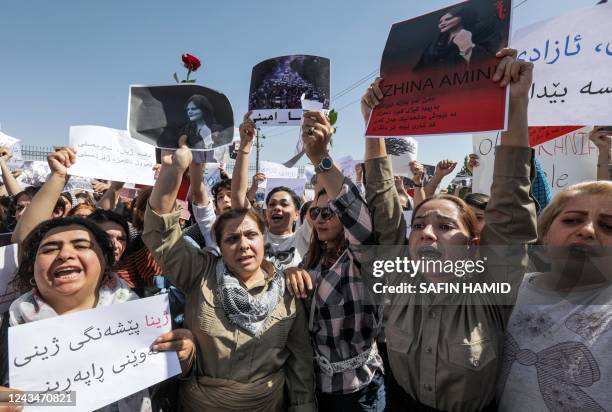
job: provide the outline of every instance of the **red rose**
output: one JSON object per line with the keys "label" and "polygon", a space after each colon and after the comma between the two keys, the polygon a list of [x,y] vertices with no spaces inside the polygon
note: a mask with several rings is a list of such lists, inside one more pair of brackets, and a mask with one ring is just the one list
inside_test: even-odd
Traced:
{"label": "red rose", "polygon": [[183,54],[182,56],[182,60],[184,64],[185,68],[186,68],[190,71],[196,71],[201,65],[201,63],[199,59],[194,56],[190,54]]}

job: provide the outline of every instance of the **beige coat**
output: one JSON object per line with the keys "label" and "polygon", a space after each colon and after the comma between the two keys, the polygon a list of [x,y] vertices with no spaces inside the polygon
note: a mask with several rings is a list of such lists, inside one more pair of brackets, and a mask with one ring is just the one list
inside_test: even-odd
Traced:
{"label": "beige coat", "polygon": [[[165,276],[186,295],[184,326],[193,332],[196,342],[196,369],[195,376],[181,385],[180,396],[181,406],[186,410],[218,410],[281,411],[287,405],[291,411],[314,411],[314,387],[313,356],[307,326],[307,319],[302,303],[286,293],[273,312],[261,336],[255,337],[231,323],[215,296],[217,287],[216,268],[220,258],[194,247],[182,237],[179,222],[180,211],[159,216],[147,206],[143,239],[162,268]],[[263,292],[266,280],[247,289],[254,297]]]}
{"label": "beige coat", "polygon": [[[516,297],[516,293],[500,297],[489,294],[440,294],[436,296],[403,293],[391,295],[386,328],[388,355],[394,376],[401,387],[414,399],[433,408],[453,412],[466,412],[477,411],[494,401],[497,375],[500,367],[506,324]],[[537,240],[535,205],[530,196],[530,168],[532,153],[530,148],[501,146],[497,148],[494,178],[489,205],[485,213],[486,224],[481,237],[480,253],[487,256],[486,271],[482,278],[487,283],[509,282],[515,293],[524,275],[527,263],[527,245]],[[379,245],[377,255],[387,254],[389,259],[406,255],[406,225],[395,187],[390,162],[385,157],[366,161],[366,195],[374,226],[374,232]],[[388,283],[393,284],[403,281],[418,283],[420,279],[390,275]],[[362,275],[374,282],[371,267],[363,265]]]}

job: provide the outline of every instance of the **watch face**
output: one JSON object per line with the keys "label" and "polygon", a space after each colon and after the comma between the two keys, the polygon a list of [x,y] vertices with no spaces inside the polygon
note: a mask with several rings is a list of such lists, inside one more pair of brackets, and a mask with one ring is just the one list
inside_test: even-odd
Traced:
{"label": "watch face", "polygon": [[333,162],[331,158],[327,157],[325,158],[323,158],[320,163],[322,169],[328,170],[332,168]]}

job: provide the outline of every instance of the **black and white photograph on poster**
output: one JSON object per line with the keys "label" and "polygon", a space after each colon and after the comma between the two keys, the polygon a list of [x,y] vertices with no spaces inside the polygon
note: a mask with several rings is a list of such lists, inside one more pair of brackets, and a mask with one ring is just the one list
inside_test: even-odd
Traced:
{"label": "black and white photograph on poster", "polygon": [[417,159],[418,143],[416,140],[410,137],[393,137],[385,139],[385,145],[389,159],[390,158],[394,175],[399,176],[405,176],[412,178],[413,174],[411,170],[410,163]]}
{"label": "black and white photograph on poster", "polygon": [[252,119],[259,125],[299,125],[302,117],[302,95],[305,100],[321,103],[324,110],[328,110],[330,103],[330,60],[324,57],[305,55],[291,55],[272,58],[259,63],[253,67],[249,95],[249,109],[252,113]]}
{"label": "black and white photograph on poster", "polygon": [[164,86],[130,86],[128,116],[128,130],[131,137],[164,149],[176,149],[180,136],[187,135],[187,145],[194,151],[194,158],[195,162],[211,161],[219,149],[232,143],[234,132],[234,123],[232,107],[224,94],[200,85],[192,84],[179,84]]}

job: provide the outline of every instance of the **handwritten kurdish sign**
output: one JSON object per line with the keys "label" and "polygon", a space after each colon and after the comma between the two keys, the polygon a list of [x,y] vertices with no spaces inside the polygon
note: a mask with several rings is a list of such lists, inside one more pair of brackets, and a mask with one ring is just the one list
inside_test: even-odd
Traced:
{"label": "handwritten kurdish sign", "polygon": [[513,47],[519,51],[519,58],[533,63],[535,76],[530,94],[529,117],[529,125],[536,126],[587,124],[600,125],[608,125],[612,116],[612,47],[610,22],[612,18],[612,2],[588,7],[563,14],[546,21],[537,23],[518,31],[514,36]]}
{"label": "handwritten kurdish sign", "polygon": [[[54,406],[53,412],[93,411],[180,373],[180,367],[176,352],[150,352],[150,346],[158,336],[171,330],[171,324],[167,294],[153,297],[55,317],[9,328],[9,372],[10,386],[17,389],[41,392],[62,391],[75,391],[77,407]],[[27,407],[28,411],[49,411],[47,407]]]}
{"label": "handwritten kurdish sign", "polygon": [[[535,127],[529,128],[530,142],[535,151],[536,156],[541,163],[554,195],[571,185],[585,181],[596,180],[596,169],[598,150],[589,139],[590,127],[574,127]],[[495,149],[500,140],[500,133],[491,135],[481,134],[473,136],[473,145],[474,151],[480,158],[478,167],[474,168],[473,192],[489,194],[493,176],[493,170],[495,155]]]}
{"label": "handwritten kurdish sign", "polygon": [[97,126],[71,126],[70,131],[70,145],[77,150],[77,162],[68,170],[71,175],[125,182],[125,181],[152,186],[154,182],[154,173],[152,169],[156,162],[154,146],[130,138],[126,131]]}

